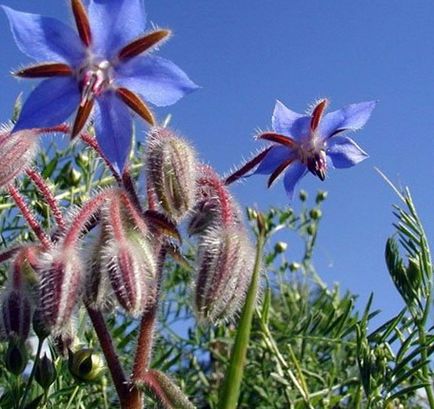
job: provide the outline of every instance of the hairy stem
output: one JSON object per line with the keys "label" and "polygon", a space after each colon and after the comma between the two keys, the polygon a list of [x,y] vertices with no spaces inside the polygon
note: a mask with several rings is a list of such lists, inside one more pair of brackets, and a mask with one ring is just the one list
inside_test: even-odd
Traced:
{"label": "hairy stem", "polygon": [[65,231],[65,222],[58,203],[55,197],[40,173],[33,169],[28,169],[26,173],[38,189],[44,198],[51,210],[54,218],[57,224],[61,231]]}
{"label": "hairy stem", "polygon": [[137,346],[134,363],[132,379],[135,382],[142,380],[146,372],[149,368],[151,359],[151,353],[153,344],[155,327],[156,320],[159,301],[164,262],[167,252],[167,248],[163,245],[159,254],[158,263],[157,278],[158,282],[155,299],[153,303],[147,311],[143,314],[140,326],[140,329]]}
{"label": "hairy stem", "polygon": [[24,199],[17,189],[13,185],[9,185],[8,189],[10,194],[29,226],[33,231],[44,247],[48,249],[53,245],[49,237],[42,228],[29,208],[26,203]]}

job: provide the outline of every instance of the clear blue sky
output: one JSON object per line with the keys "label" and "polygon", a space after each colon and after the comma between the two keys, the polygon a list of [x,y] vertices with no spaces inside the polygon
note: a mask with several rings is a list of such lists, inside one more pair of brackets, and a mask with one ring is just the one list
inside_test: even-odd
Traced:
{"label": "clear blue sky", "polygon": [[[397,184],[409,185],[430,238],[434,241],[433,190],[434,172],[434,3],[429,0],[378,0],[374,1],[274,0],[148,0],[146,4],[149,21],[173,29],[175,35],[159,54],[174,60],[202,88],[169,109],[157,111],[160,119],[169,112],[173,114],[172,125],[193,141],[203,159],[224,173],[259,146],[252,138],[256,128],[269,128],[275,99],[279,99],[295,111],[302,112],[317,98],[329,97],[334,110],[349,103],[375,99],[379,102],[367,126],[352,137],[371,155],[369,159],[352,169],[331,172],[324,183],[308,174],[300,186],[313,194],[319,189],[329,190],[316,253],[316,265],[324,280],[331,285],[336,282],[358,294],[363,304],[371,291],[375,291],[375,306],[385,310],[386,317],[399,310],[401,303],[385,268],[383,252],[386,238],[393,232],[391,206],[398,199],[372,168],[379,167]],[[0,17],[1,43],[0,77],[2,86],[1,121],[8,119],[15,96],[22,90],[29,91],[35,82],[16,81],[7,74],[11,69],[29,61],[15,46],[4,15]],[[270,205],[287,206],[287,199],[281,182],[267,191],[265,177],[258,176],[232,189],[242,205],[255,205],[264,210]],[[3,0],[3,4],[22,10],[69,19],[68,1]],[[291,253],[293,238],[287,237]]]}

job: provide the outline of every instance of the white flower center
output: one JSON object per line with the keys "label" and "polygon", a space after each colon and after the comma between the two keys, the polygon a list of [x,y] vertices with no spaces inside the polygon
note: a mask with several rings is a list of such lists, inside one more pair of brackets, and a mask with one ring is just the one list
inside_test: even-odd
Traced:
{"label": "white flower center", "polygon": [[98,60],[100,61],[90,60],[83,65],[80,69],[78,75],[79,84],[81,92],[81,105],[84,105],[88,101],[99,95],[108,89],[111,85],[113,81],[113,71],[112,64],[107,60]]}

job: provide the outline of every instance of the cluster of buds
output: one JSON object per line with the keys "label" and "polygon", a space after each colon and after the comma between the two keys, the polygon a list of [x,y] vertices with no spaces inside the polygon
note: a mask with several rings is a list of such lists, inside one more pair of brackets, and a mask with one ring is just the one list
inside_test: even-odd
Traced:
{"label": "cluster of buds", "polygon": [[200,165],[192,148],[186,141],[167,128],[155,128],[150,132],[146,155],[147,180],[162,210],[171,218],[179,220],[188,214],[189,218],[187,229],[189,234],[198,236],[197,274],[194,285],[196,310],[200,320],[216,321],[231,318],[238,310],[243,301],[249,285],[254,263],[253,257],[254,251],[242,222],[238,207],[221,178],[208,166]]}
{"label": "cluster of buds", "polygon": [[195,303],[197,312],[200,318],[214,322],[219,320],[231,318],[239,309],[243,302],[250,282],[254,263],[254,250],[243,225],[238,207],[221,179],[211,168],[204,166],[201,170],[201,176],[197,181],[198,204],[193,213],[189,226],[189,233],[199,235],[198,268],[195,289]]}

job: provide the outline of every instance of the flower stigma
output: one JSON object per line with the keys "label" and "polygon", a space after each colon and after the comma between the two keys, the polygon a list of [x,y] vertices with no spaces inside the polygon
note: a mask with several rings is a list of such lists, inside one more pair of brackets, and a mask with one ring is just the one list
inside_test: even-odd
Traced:
{"label": "flower stigma", "polygon": [[79,71],[79,84],[81,91],[81,99],[80,106],[84,106],[85,104],[101,94],[109,88],[113,80],[112,71],[112,64],[107,60],[103,60],[98,62],[92,61],[84,65]]}

